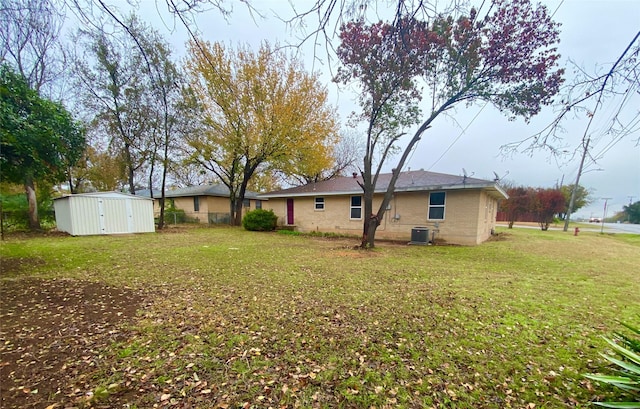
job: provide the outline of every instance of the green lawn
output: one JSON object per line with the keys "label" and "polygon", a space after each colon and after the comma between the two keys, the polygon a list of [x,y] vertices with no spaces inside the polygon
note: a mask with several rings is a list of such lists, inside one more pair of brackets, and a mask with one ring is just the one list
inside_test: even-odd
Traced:
{"label": "green lawn", "polygon": [[587,407],[591,399],[616,399],[615,391],[603,389],[580,375],[605,369],[600,353],[606,350],[602,336],[621,329],[617,322],[640,323],[640,236],[548,231],[498,228],[499,237],[478,247],[440,246],[408,246],[380,242],[374,251],[354,250],[357,240],[311,238],[271,233],[254,233],[232,228],[200,228],[154,234],[113,237],[45,237],[7,240],[0,245],[2,263],[22,259],[23,269],[3,272],[2,283],[34,277],[53,279],[88,281],[138,291],[145,299],[136,317],[117,327],[126,336],[91,347],[92,364],[74,376],[75,392],[52,394],[46,402],[80,406],[181,407],[355,407],[530,408]]}

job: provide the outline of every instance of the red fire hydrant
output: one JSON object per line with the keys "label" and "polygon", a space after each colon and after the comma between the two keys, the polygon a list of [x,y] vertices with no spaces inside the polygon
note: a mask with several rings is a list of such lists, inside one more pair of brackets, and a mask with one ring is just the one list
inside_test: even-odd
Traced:
{"label": "red fire hydrant", "polygon": [[577,227],[575,227],[574,232],[574,236],[578,236],[578,234],[580,231],[581,230]]}

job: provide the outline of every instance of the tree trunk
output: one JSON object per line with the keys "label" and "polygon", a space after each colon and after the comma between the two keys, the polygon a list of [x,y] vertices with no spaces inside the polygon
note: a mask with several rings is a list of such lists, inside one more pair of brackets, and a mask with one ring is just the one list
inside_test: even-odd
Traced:
{"label": "tree trunk", "polygon": [[129,193],[133,195],[135,195],[134,171],[133,160],[132,158],[130,145],[127,143],[125,143],[125,149],[127,164],[128,171]]}
{"label": "tree trunk", "polygon": [[239,226],[242,224],[242,220],[243,200],[239,197],[236,201],[235,212],[235,216],[233,225],[235,226]]}
{"label": "tree trunk", "polygon": [[363,221],[363,233],[361,245],[361,248],[373,248],[375,244],[375,235],[378,224],[376,216],[373,212],[373,195],[374,187],[368,188],[368,185],[372,185],[370,181],[365,183],[365,191],[363,197],[363,202],[364,202],[362,215]]}
{"label": "tree trunk", "polygon": [[[430,116],[418,129],[405,148],[395,168],[392,172],[392,176],[387,187],[384,199],[377,213],[373,216],[372,209],[372,204],[375,187],[375,181],[380,171],[379,166],[374,180],[372,170],[372,158],[370,139],[367,147],[368,151],[364,159],[364,169],[362,186],[365,194],[365,208],[367,205],[367,197],[370,193],[369,210],[363,218],[365,218],[361,247],[365,248],[370,247],[374,247],[375,232],[385,212],[390,199],[395,190],[395,184],[414,146],[420,141],[423,134],[430,126],[433,120],[441,113],[447,110],[456,100],[459,94],[452,97],[437,110],[433,112]],[[371,216],[375,217],[373,221],[369,220]],[[375,224],[375,227],[371,227]]]}
{"label": "tree trunk", "polygon": [[0,240],[4,240],[5,239],[4,230],[4,214],[2,206],[2,202],[0,199]]}
{"label": "tree trunk", "polygon": [[[363,224],[363,234],[361,239],[361,243],[360,247],[364,249],[369,247],[370,239],[369,241],[370,230],[370,226],[369,222],[366,218]],[[375,230],[373,233],[375,237]]]}
{"label": "tree trunk", "polygon": [[24,185],[28,203],[29,211],[28,209],[29,227],[31,231],[41,230],[41,226],[39,221],[37,203],[36,194],[33,179],[29,176],[27,176]]}
{"label": "tree trunk", "polygon": [[231,226],[235,225],[236,216],[236,204],[238,199],[232,195],[236,194],[235,193],[230,191],[230,216],[229,223]]}
{"label": "tree trunk", "polygon": [[246,185],[244,180],[240,187],[240,190],[237,197],[236,202],[235,216],[234,225],[238,226],[242,225],[244,199],[246,192]]}
{"label": "tree trunk", "polygon": [[[165,226],[164,221],[165,208],[166,186],[169,158],[168,151],[169,140],[169,136],[168,130],[165,129],[164,151],[162,165],[163,165],[162,174],[161,189],[160,210],[160,218],[158,224],[158,230],[162,230]],[[165,113],[165,128],[168,121]]]}
{"label": "tree trunk", "polygon": [[242,222],[244,201],[249,181],[255,172],[261,161],[256,161],[252,163],[248,161],[244,166],[242,183],[241,182],[237,196],[235,220],[235,225],[240,226],[242,225]]}
{"label": "tree trunk", "polygon": [[70,194],[75,194],[77,190],[76,187],[74,187],[73,179],[71,167],[68,167],[67,170],[68,179]]}
{"label": "tree trunk", "polygon": [[371,216],[373,216],[373,198],[375,189],[372,172],[372,161],[371,152],[368,150],[364,160],[364,168],[362,174],[363,181],[362,181],[361,186],[363,189],[363,195],[362,212],[361,216],[363,221],[363,233],[360,247],[364,249],[369,248],[373,248],[375,244],[375,236],[376,226],[371,224]]}
{"label": "tree trunk", "polygon": [[380,221],[377,215],[371,214],[369,218],[365,222],[365,229],[367,232],[367,243],[362,242],[365,246],[362,247],[374,248],[375,244],[375,236],[377,228],[380,224]]}
{"label": "tree trunk", "polygon": [[163,190],[160,200],[159,198],[159,206],[160,210],[158,224],[158,230],[162,230],[163,229],[165,225],[164,221],[165,213],[165,200],[164,187]]}

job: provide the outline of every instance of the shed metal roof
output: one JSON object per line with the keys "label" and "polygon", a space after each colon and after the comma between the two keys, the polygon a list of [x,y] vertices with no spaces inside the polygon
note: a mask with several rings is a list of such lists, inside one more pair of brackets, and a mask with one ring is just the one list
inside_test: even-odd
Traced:
{"label": "shed metal roof", "polygon": [[151,199],[142,195],[132,195],[127,193],[111,191],[109,192],[97,192],[81,193],[66,195],[52,199],[57,200],[72,197],[87,197],[110,198],[129,198],[135,200],[147,200]]}

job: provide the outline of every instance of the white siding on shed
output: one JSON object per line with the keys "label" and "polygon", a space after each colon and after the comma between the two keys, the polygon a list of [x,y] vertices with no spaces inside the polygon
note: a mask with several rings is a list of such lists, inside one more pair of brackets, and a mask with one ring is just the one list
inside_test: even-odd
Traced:
{"label": "white siding on shed", "polygon": [[73,235],[105,234],[104,230],[100,228],[101,213],[99,209],[99,201],[102,199],[98,197],[90,197],[76,196],[74,197],[69,197],[70,207],[70,218],[72,222],[72,230],[67,232]]}
{"label": "white siding on shed", "polygon": [[72,227],[71,212],[70,208],[71,204],[69,200],[63,200],[65,201],[58,200],[54,200],[54,207],[56,223],[58,230],[68,232],[70,232]]}
{"label": "white siding on shed", "polygon": [[114,234],[154,232],[155,228],[153,216],[153,199],[140,197],[114,192],[106,192],[104,193],[78,194],[55,199],[54,204],[57,226],[59,230],[67,232],[74,236],[79,235]]}
{"label": "white siding on shed", "polygon": [[155,232],[155,227],[153,213],[153,204],[154,200],[152,199],[149,201],[139,201],[135,200],[130,202],[132,209],[131,214],[136,215],[146,214],[150,212],[150,216],[144,217],[134,217],[130,219],[129,223],[133,230],[137,232]]}

